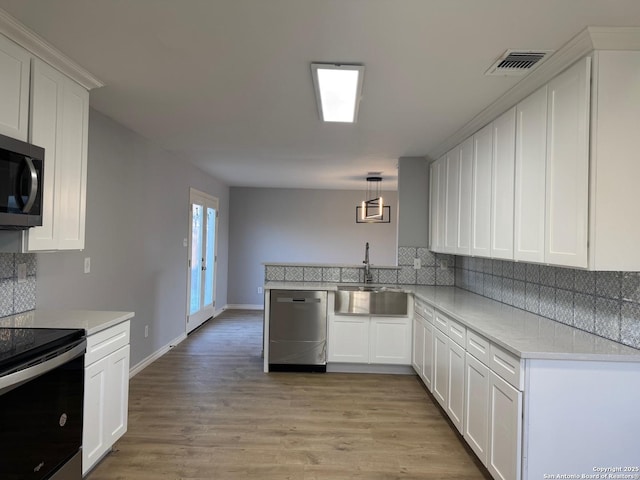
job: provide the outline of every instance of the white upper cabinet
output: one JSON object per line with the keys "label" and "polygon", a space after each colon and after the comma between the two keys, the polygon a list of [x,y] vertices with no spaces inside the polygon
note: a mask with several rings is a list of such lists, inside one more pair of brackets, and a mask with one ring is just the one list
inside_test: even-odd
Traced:
{"label": "white upper cabinet", "polygon": [[587,267],[587,259],[589,160],[589,110],[590,88],[590,58],[584,58],[548,83],[547,157],[546,180],[546,216],[545,261],[552,264],[576,267]]}
{"label": "white upper cabinet", "polygon": [[458,216],[460,156],[460,148],[456,147],[445,155],[446,180],[445,213],[445,218],[444,222],[445,228],[445,238],[444,251],[448,253],[456,253],[458,242]]}
{"label": "white upper cabinet", "polygon": [[513,259],[513,228],[514,194],[515,142],[515,108],[512,108],[493,121],[493,149],[491,207],[491,258]]}
{"label": "white upper cabinet", "polygon": [[595,270],[640,271],[640,224],[638,220],[640,165],[637,142],[640,123],[640,51],[596,51],[594,56],[591,128],[590,243],[589,268]]}
{"label": "white upper cabinet", "polygon": [[456,253],[464,255],[469,255],[471,251],[471,220],[472,198],[473,162],[473,153],[474,149],[473,137],[470,137],[459,146],[460,153],[459,158],[458,208],[458,223],[457,228],[458,236]]}
{"label": "white upper cabinet", "polygon": [[491,189],[493,146],[493,124],[489,124],[479,131],[473,137],[474,148],[472,166],[472,205],[471,228],[471,255],[489,257],[491,238],[490,230],[491,214]]}
{"label": "white upper cabinet", "polygon": [[430,210],[430,228],[431,250],[437,252],[445,252],[445,233],[446,227],[445,222],[446,198],[446,156],[444,156],[431,164],[430,169],[430,184],[431,188],[430,199],[431,203]]}
{"label": "white upper cabinet", "polygon": [[545,213],[546,153],[547,119],[547,86],[544,86],[517,105],[516,112],[515,190],[514,235],[514,260],[538,262],[544,262]]}
{"label": "white upper cabinet", "polygon": [[27,245],[28,251],[53,250],[78,250],[84,248],[85,210],[86,194],[88,117],[89,95],[87,90],[42,61],[34,59],[33,63],[30,142],[45,148],[45,169],[43,207],[44,205],[43,225],[29,230]]}
{"label": "white upper cabinet", "polygon": [[27,142],[28,134],[29,83],[31,56],[28,52],[4,36],[0,34],[0,133]]}

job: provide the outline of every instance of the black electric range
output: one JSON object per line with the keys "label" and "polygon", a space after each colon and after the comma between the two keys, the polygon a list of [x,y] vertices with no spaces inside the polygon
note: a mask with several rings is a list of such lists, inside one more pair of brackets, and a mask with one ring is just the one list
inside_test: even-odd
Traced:
{"label": "black electric range", "polygon": [[85,337],[84,329],[25,328],[0,328],[0,377],[6,375],[64,352]]}

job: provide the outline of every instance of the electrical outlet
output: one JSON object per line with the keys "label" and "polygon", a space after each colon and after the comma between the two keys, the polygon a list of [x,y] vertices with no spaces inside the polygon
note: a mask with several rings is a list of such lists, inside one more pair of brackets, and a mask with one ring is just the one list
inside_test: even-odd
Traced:
{"label": "electrical outlet", "polygon": [[189,239],[185,238],[183,240],[183,247],[188,247],[188,240]]}
{"label": "electrical outlet", "polygon": [[145,326],[144,334],[145,338],[148,338],[149,331],[149,327],[150,326],[146,325]]}
{"label": "electrical outlet", "polygon": [[25,263],[21,263],[17,265],[17,281],[18,283],[22,283],[26,282],[27,278],[27,266]]}
{"label": "electrical outlet", "polygon": [[447,260],[440,260],[440,268],[443,272],[444,271],[448,270]]}
{"label": "electrical outlet", "polygon": [[421,259],[419,258],[414,258],[413,268],[416,270],[420,269],[421,267]]}
{"label": "electrical outlet", "polygon": [[258,288],[257,286],[257,292],[258,294],[262,294],[263,292],[263,287],[259,286]]}
{"label": "electrical outlet", "polygon": [[84,260],[84,273],[86,274],[90,273],[91,265],[91,261],[90,257],[85,257]]}

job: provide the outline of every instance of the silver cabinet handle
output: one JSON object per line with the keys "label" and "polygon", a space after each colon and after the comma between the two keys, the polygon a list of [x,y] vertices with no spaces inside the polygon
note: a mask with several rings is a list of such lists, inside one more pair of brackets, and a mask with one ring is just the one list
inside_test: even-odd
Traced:
{"label": "silver cabinet handle", "polygon": [[27,201],[22,209],[22,213],[28,213],[34,205],[38,191],[38,179],[37,172],[34,166],[32,159],[29,157],[24,157],[24,160],[29,170],[30,174],[30,182],[29,195]]}

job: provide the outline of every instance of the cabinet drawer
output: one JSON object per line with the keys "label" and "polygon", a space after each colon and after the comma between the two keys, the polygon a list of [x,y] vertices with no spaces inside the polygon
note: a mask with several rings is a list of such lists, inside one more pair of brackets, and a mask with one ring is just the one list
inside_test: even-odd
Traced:
{"label": "cabinet drawer", "polygon": [[415,298],[415,302],[414,307],[415,313],[426,319],[429,323],[433,323],[434,309],[426,303],[419,299]]}
{"label": "cabinet drawer", "polygon": [[467,330],[466,350],[477,359],[483,363],[488,366],[490,362],[490,342],[483,337],[482,337],[471,330]]}
{"label": "cabinet drawer", "polygon": [[87,339],[87,345],[85,357],[85,366],[88,366],[114,352],[120,348],[130,343],[130,321],[126,321],[90,336]]}
{"label": "cabinet drawer", "polygon": [[447,323],[448,327],[447,334],[450,339],[459,345],[464,348],[466,345],[466,327],[459,323],[449,318]]}
{"label": "cabinet drawer", "polygon": [[492,344],[490,347],[490,362],[489,367],[497,374],[517,389],[522,391],[521,380],[521,366],[520,359]]}
{"label": "cabinet drawer", "polygon": [[434,311],[434,324],[439,330],[448,335],[448,318],[438,311]]}

